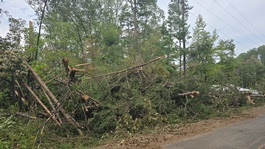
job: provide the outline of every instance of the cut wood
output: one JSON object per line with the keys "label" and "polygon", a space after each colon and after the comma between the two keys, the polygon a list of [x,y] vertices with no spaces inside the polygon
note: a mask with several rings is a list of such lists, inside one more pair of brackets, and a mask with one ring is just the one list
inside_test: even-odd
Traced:
{"label": "cut wood", "polygon": [[34,98],[41,106],[45,111],[45,112],[49,114],[49,115],[56,123],[60,128],[61,126],[60,122],[57,121],[55,116],[53,115],[52,114],[49,110],[43,103],[39,98],[29,86],[23,81],[21,81],[21,82],[26,89],[32,94]]}
{"label": "cut wood", "polygon": [[246,95],[247,100],[249,103],[254,105],[255,104],[253,100],[252,100],[250,95]]}
{"label": "cut wood", "polygon": [[193,95],[199,95],[201,93],[198,91],[192,91],[190,92],[189,92],[178,94],[178,96],[188,96],[188,95],[193,97]]}
{"label": "cut wood", "polygon": [[[57,99],[49,89],[47,86],[42,80],[39,76],[34,70],[27,62],[23,60],[23,61],[25,64],[35,77],[41,86],[51,98],[53,100],[57,107],[60,107],[60,103]],[[80,124],[75,121],[64,109],[64,107],[63,109],[61,106],[60,111],[69,123],[76,127],[79,133],[82,134],[80,129],[79,131],[78,127],[79,128],[83,128]]]}

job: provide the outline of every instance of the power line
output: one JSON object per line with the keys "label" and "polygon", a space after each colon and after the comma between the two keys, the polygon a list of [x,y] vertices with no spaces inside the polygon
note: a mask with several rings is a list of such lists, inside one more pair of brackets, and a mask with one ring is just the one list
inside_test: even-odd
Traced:
{"label": "power line", "polygon": [[[237,30],[237,29],[230,25],[221,18],[212,12],[207,8],[201,4],[196,0],[194,0],[195,2],[210,13],[220,20],[225,24],[230,27],[235,31],[242,35],[243,36],[245,35],[241,34],[243,33]],[[252,42],[256,42],[254,41],[248,37],[247,38],[248,40]]]}
{"label": "power line", "polygon": [[[252,22],[248,20],[247,17],[244,16],[232,3],[228,0],[226,0],[230,5],[231,6],[242,16],[240,17],[243,17],[252,27],[258,31],[258,30],[255,25],[252,24],[254,23],[250,23]],[[261,33],[264,38],[265,38],[265,35],[262,33]]]}
{"label": "power line", "polygon": [[262,43],[263,41],[250,30],[242,23],[235,17],[233,16],[235,15],[233,15],[228,11],[216,0],[215,1],[221,8],[225,10],[225,12],[226,12],[233,18],[241,25],[249,32],[255,37],[261,41]]}
{"label": "power line", "polygon": [[[206,25],[212,27],[212,28],[217,30],[219,33],[225,36],[230,39],[234,39],[232,38],[226,34],[215,28],[217,27],[214,27],[214,26],[210,24],[205,22]],[[249,48],[245,46],[241,43],[235,40],[234,40],[236,43],[243,47],[247,49],[249,49]],[[190,14],[196,18],[197,16],[190,12]]]}

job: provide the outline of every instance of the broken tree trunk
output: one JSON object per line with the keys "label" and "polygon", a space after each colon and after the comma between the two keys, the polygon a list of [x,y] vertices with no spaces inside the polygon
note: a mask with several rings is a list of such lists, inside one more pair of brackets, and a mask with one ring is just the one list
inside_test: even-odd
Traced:
{"label": "broken tree trunk", "polygon": [[[39,76],[27,62],[23,60],[23,61],[25,64],[35,77],[41,86],[51,98],[55,103],[57,107],[60,107],[60,103],[57,99],[49,89],[47,86],[42,80]],[[60,110],[60,111],[69,123],[76,127],[77,129],[80,134],[81,135],[82,135],[82,131],[79,129],[77,128],[84,128],[81,126],[61,107]]]}
{"label": "broken tree trunk", "polygon": [[52,114],[49,110],[38,97],[30,87],[23,81],[21,81],[21,82],[26,89],[32,94],[34,98],[42,107],[56,123],[60,128],[61,126],[61,124],[57,121],[55,116],[53,115]]}
{"label": "broken tree trunk", "polygon": [[76,81],[75,74],[78,72],[86,72],[84,71],[86,70],[82,69],[73,68],[69,66],[69,61],[70,63],[69,59],[65,58],[64,59],[63,57],[62,62],[64,65],[65,69],[67,73],[68,76],[69,74],[69,81],[71,82],[75,82]]}

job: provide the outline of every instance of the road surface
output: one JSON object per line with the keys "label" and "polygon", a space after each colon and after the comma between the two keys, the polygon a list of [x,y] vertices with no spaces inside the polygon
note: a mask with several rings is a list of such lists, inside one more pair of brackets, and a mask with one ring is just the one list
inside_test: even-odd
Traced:
{"label": "road surface", "polygon": [[162,146],[162,148],[167,149],[265,149],[265,114],[263,114],[263,115],[254,119],[249,120],[245,121],[225,127],[221,128],[219,128],[211,132],[193,137],[182,141],[167,145]]}

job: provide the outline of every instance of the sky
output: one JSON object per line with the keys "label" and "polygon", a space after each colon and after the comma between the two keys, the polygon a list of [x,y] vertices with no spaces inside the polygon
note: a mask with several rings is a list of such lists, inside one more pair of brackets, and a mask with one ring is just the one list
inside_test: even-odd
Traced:
{"label": "sky", "polygon": [[[189,0],[189,5],[194,7],[190,12],[189,21],[188,21],[191,26],[190,28],[191,32],[197,17],[200,13],[202,15],[207,24],[207,30],[212,32],[215,28],[221,39],[233,39],[236,45],[235,51],[237,55],[250,49],[258,47],[265,44],[265,17],[264,12],[265,0],[200,0]],[[0,2],[0,8],[7,11],[15,18],[21,18],[27,21],[27,22],[31,20],[36,19],[35,12],[29,6],[26,2],[26,0],[3,0],[3,2]],[[0,19],[1,22],[0,27],[0,36],[4,37],[8,30],[8,24],[7,17],[3,16]],[[158,0],[158,6],[162,8],[165,12],[166,15],[168,10],[167,10],[170,0]]]}

